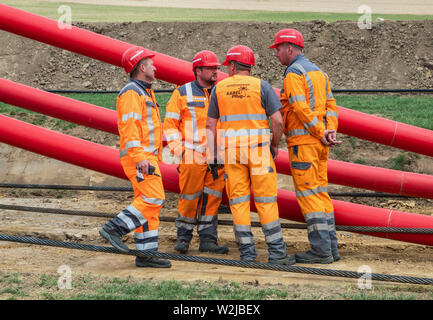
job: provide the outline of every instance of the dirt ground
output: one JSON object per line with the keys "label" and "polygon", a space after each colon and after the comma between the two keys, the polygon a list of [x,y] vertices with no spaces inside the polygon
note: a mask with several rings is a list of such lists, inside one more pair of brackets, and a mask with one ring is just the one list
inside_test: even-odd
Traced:
{"label": "dirt ground", "polygon": [[[188,60],[206,43],[206,48],[214,50],[221,58],[229,46],[242,42],[255,50],[258,63],[255,74],[266,79],[276,86],[280,86],[282,69],[267,47],[276,31],[283,27],[297,27],[304,33],[309,44],[305,54],[330,74],[334,88],[362,88],[433,87],[432,74],[433,21],[413,22],[389,22],[374,25],[373,31],[359,30],[354,23],[313,21],[308,23],[281,24],[273,23],[233,23],[223,24],[201,23],[138,23],[79,25],[91,30]],[[70,266],[74,274],[100,274],[106,276],[185,280],[256,282],[271,285],[283,284],[318,285],[321,292],[347,284],[357,285],[357,280],[210,265],[202,265],[172,260],[173,266],[170,270],[140,269],[135,267],[133,258],[128,256],[79,251],[5,242],[0,242],[0,271],[36,274],[50,273],[54,275],[61,264]],[[0,57],[0,77],[40,88],[63,89],[95,89],[118,90],[127,79],[120,69],[0,31]],[[343,270],[357,271],[360,266],[367,265],[373,272],[433,278],[432,258],[433,247],[429,247],[343,232],[338,233],[342,260],[327,266],[315,266]],[[128,182],[72,166],[7,146],[0,145],[0,177],[3,182],[24,183],[128,186]],[[107,219],[1,210],[0,215],[0,233],[22,235],[102,245],[108,245],[99,238],[98,231]],[[0,203],[68,209],[100,211],[116,214],[131,202],[129,193],[25,190],[0,189]],[[388,167],[391,159],[403,151],[343,136],[343,145],[338,159],[353,162],[360,157],[368,158],[369,164]],[[433,201],[420,199],[408,200],[361,198],[344,198],[340,200],[429,215],[433,215]],[[63,131],[65,133],[114,147],[118,145],[118,137],[89,129],[77,127]],[[408,161],[403,170],[433,175],[433,159],[404,151]],[[290,254],[308,249],[306,230],[287,230],[283,233]],[[176,231],[173,223],[161,222],[160,251],[173,253]],[[230,247],[227,258],[235,259],[239,258],[231,226],[219,226],[220,243]],[[176,194],[168,193],[166,204],[160,215],[176,217]],[[266,261],[266,247],[261,229],[254,231],[260,261]],[[279,187],[293,190],[290,177],[278,176]],[[197,236],[191,246],[190,254],[203,256],[198,252]],[[352,188],[332,185],[330,191],[356,191]],[[17,118],[26,121],[32,120],[30,115],[18,114]],[[221,214],[220,219],[231,220],[230,214]],[[155,87],[171,87],[162,82]],[[131,249],[133,244],[130,236],[127,241]],[[48,121],[44,126],[52,127],[53,123]],[[229,29],[235,31],[227,35]],[[331,158],[337,158],[333,152]]]}

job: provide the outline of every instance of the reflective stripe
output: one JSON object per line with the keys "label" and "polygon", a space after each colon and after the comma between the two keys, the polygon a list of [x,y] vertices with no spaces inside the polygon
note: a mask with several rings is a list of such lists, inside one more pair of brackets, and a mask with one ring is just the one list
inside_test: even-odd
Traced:
{"label": "reflective stripe", "polygon": [[272,196],[270,197],[254,197],[254,201],[258,203],[272,203],[277,201],[277,196]]}
{"label": "reflective stripe", "polygon": [[194,150],[198,152],[205,153],[206,151],[206,147],[204,146],[200,146],[198,143],[192,144],[188,142],[184,142],[184,145],[186,148]]}
{"label": "reflective stripe", "polygon": [[266,120],[268,119],[266,115],[267,114],[235,114],[237,115],[233,115],[221,116],[220,119],[221,122],[237,121],[248,120]]}
{"label": "reflective stripe", "polygon": [[327,111],[326,113],[326,117],[330,117],[334,116],[332,117],[337,117],[338,120],[338,113],[334,111]]}
{"label": "reflective stripe", "polygon": [[134,238],[139,240],[143,240],[149,238],[158,236],[158,230],[150,230],[152,231],[140,232],[142,233],[136,232],[134,234]]}
{"label": "reflective stripe", "polygon": [[312,219],[324,219],[325,217],[325,213],[323,212],[309,212],[308,214],[304,215],[304,218],[306,222],[307,222]]}
{"label": "reflective stripe", "polygon": [[305,129],[295,129],[293,130],[292,130],[287,133],[287,137],[298,136],[306,135],[310,135],[309,131]]}
{"label": "reflective stripe", "polygon": [[318,123],[318,119],[316,116],[313,120],[307,123],[304,123],[304,126],[307,128],[311,128],[317,125]]}
{"label": "reflective stripe", "polygon": [[[158,154],[158,150],[156,149],[142,146],[142,147],[144,151],[152,153],[156,155]],[[121,158],[127,155],[127,149],[124,149],[119,151],[119,157]]]}
{"label": "reflective stripe", "polygon": [[282,239],[282,232],[280,231],[278,232],[277,232],[271,235],[267,236],[265,236],[266,242],[268,243],[273,242],[273,241]]}
{"label": "reflective stripe", "polygon": [[204,187],[203,192],[219,198],[222,198],[222,192],[206,187]]}
{"label": "reflective stripe", "polygon": [[123,122],[127,121],[128,119],[133,118],[133,119],[141,121],[142,119],[142,115],[134,112],[129,112],[131,113],[124,114],[122,115],[121,120]]}
{"label": "reflective stripe", "polygon": [[201,222],[211,222],[217,219],[217,216],[215,215],[211,215],[207,216],[200,216],[198,220]]}
{"label": "reflective stripe", "polygon": [[247,196],[243,196],[232,199],[229,200],[229,204],[230,206],[241,203],[245,202],[250,201],[250,195],[245,195]]}
{"label": "reflective stripe", "polygon": [[179,221],[176,221],[176,227],[178,228],[182,228],[188,230],[192,230],[194,228],[195,224],[195,222],[193,223],[187,223]]}
{"label": "reflective stripe", "polygon": [[296,196],[299,197],[306,197],[308,196],[317,194],[321,192],[327,192],[327,187],[318,187],[313,189],[302,191],[296,191]]}
{"label": "reflective stripe", "polygon": [[178,120],[180,119],[180,115],[179,113],[171,112],[166,112],[165,117],[166,118],[170,118]]}
{"label": "reflective stripe", "polygon": [[235,223],[234,227],[234,231],[237,232],[251,232],[251,226],[249,225],[236,225]]}
{"label": "reflective stripe", "polygon": [[194,194],[179,194],[179,198],[181,199],[188,200],[192,200],[196,199],[200,197],[202,193],[202,191],[200,191]]}
{"label": "reflective stripe", "polygon": [[313,112],[315,109],[315,101],[313,85],[311,79],[306,71],[303,66],[298,63],[293,64],[293,67],[297,67],[303,74],[304,75],[308,86],[309,92],[309,100],[310,108]]}
{"label": "reflective stripe", "polygon": [[[191,115],[193,134],[193,142],[194,146],[198,145],[199,145],[198,128],[197,120],[197,116],[195,110],[192,91],[192,83],[190,82],[185,85],[185,86],[187,97],[187,103],[188,109]],[[195,150],[195,148],[193,147],[191,148]]]}
{"label": "reflective stripe", "polygon": [[326,213],[326,216],[327,220],[335,219],[334,218],[334,212],[329,212],[331,213]]}
{"label": "reflective stripe", "polygon": [[148,222],[147,221],[144,217],[142,213],[136,208],[132,205],[131,205],[125,209],[128,211],[136,217],[139,221],[141,225],[143,225]]}
{"label": "reflective stripe", "polygon": [[155,107],[155,105],[153,101],[146,101],[146,106],[151,107]]}
{"label": "reflective stripe", "polygon": [[121,158],[127,155],[127,150],[125,149],[121,150],[119,152],[119,157]]}
{"label": "reflective stripe", "polygon": [[313,224],[307,227],[308,233],[310,233],[316,231],[329,231],[329,229],[328,224]]}
{"label": "reflective stripe", "polygon": [[135,147],[139,147],[141,146],[141,142],[138,140],[132,140],[134,141],[129,141],[125,143],[125,148],[127,149]]}
{"label": "reflective stripe", "polygon": [[231,130],[223,131],[222,136],[225,137],[229,137],[248,136],[265,135],[269,135],[270,133],[270,129],[241,129],[239,130]]}
{"label": "reflective stripe", "polygon": [[280,225],[279,219],[275,220],[275,221],[262,225],[262,228],[265,230],[270,230],[276,227],[279,227]]}
{"label": "reflective stripe", "polygon": [[178,139],[180,139],[180,137],[179,133],[174,133],[176,134],[167,135],[166,138],[167,142]]}
{"label": "reflective stripe", "polygon": [[143,50],[139,50],[141,51],[138,51],[135,55],[130,58],[130,62],[131,61],[145,51]]}
{"label": "reflective stripe", "polygon": [[236,237],[236,241],[240,244],[254,244],[254,240],[253,237]]}
{"label": "reflective stripe", "polygon": [[154,128],[154,126],[152,118],[152,106],[148,105],[148,101],[146,101],[147,111],[147,117],[146,119],[148,128],[149,146],[148,148],[154,150],[155,150]]}
{"label": "reflective stripe", "polygon": [[162,204],[166,201],[164,199],[152,198],[148,198],[143,195],[142,194],[142,199],[147,202],[151,204],[160,205],[164,205]]}
{"label": "reflective stripe", "polygon": [[151,242],[147,243],[136,243],[136,249],[140,251],[149,250],[157,249],[158,247],[158,242]]}
{"label": "reflective stripe", "polygon": [[117,215],[117,218],[121,219],[127,226],[130,229],[128,230],[133,230],[137,228],[137,227],[130,217],[128,217],[123,211]]}
{"label": "reflective stripe", "polygon": [[332,92],[329,92],[327,96],[327,100],[334,98],[333,97],[333,96]]}
{"label": "reflective stripe", "polygon": [[295,95],[297,96],[293,96],[289,97],[289,103],[291,104],[295,102],[304,101],[306,101],[306,99],[304,95]]}

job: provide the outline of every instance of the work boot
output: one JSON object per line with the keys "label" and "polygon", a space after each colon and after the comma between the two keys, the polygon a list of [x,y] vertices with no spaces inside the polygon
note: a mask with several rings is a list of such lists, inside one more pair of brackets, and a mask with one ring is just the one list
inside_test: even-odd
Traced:
{"label": "work boot", "polygon": [[304,253],[296,253],[295,256],[296,262],[301,263],[305,263],[312,264],[316,263],[327,264],[334,262],[334,259],[332,255],[331,255],[327,257],[321,257],[312,253],[311,251],[308,251]]}
{"label": "work boot", "polygon": [[188,242],[184,240],[178,240],[175,245],[174,250],[179,251],[177,252],[182,253],[184,254],[188,252],[189,246],[189,242]]}
{"label": "work boot", "polygon": [[123,242],[120,235],[119,235],[114,231],[108,231],[103,228],[99,230],[99,234],[104,238],[110,242],[110,244],[120,251],[126,253],[130,250],[129,249]]}
{"label": "work boot", "polygon": [[168,260],[164,259],[160,259],[153,257],[148,257],[136,256],[136,266],[139,267],[143,267],[162,268],[170,268],[172,263]]}
{"label": "work boot", "polygon": [[270,264],[279,265],[292,265],[296,263],[296,260],[294,256],[292,255],[286,255],[286,257],[279,259],[270,259],[269,257],[268,261]]}
{"label": "work boot", "polygon": [[202,241],[200,242],[199,251],[202,252],[211,252],[219,254],[227,254],[229,250],[227,246],[219,246],[216,242],[212,241]]}
{"label": "work boot", "polygon": [[334,262],[339,261],[340,259],[340,257],[338,251],[333,251],[332,254]]}

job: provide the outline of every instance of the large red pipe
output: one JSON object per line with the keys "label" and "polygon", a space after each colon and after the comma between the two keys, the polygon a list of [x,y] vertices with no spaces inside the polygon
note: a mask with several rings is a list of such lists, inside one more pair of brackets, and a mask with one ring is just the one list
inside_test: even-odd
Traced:
{"label": "large red pipe", "polygon": [[[0,141],[20,148],[62,161],[100,172],[113,176],[127,179],[120,164],[118,150],[46,129],[4,116],[0,114]],[[392,227],[407,228],[433,228],[433,217],[360,205],[334,200],[336,223],[340,225]],[[281,218],[303,222],[303,218],[295,197],[294,193],[283,190],[278,190],[278,204]],[[427,245],[433,245],[433,235],[388,233],[370,233],[374,236]],[[177,171],[174,165],[161,164],[161,171],[164,178],[164,188],[169,191],[179,192]],[[254,204],[251,210],[255,210]],[[223,202],[227,203],[226,197]]]}
{"label": "large red pipe", "polygon": [[[118,135],[117,124],[117,116],[115,111],[71,99],[0,78],[0,101],[54,117]],[[330,183],[384,192],[426,198],[433,198],[433,176],[412,173],[374,167],[338,161],[330,160],[328,164],[328,174]],[[288,153],[280,150],[276,163],[278,173],[291,175]]]}
{"label": "large red pipe", "polygon": [[[124,51],[129,48],[132,44],[117,40],[76,27],[69,29],[59,29],[57,21],[36,15],[25,11],[0,4],[0,29],[42,42],[121,67],[121,57]],[[339,131],[344,134],[379,143],[426,155],[433,156],[433,132],[428,130],[373,116],[348,109],[339,106]],[[179,85],[191,81],[194,77],[191,68],[192,63],[155,52],[154,62],[157,69],[156,75],[158,79]],[[227,74],[219,72],[219,80],[225,78]]]}

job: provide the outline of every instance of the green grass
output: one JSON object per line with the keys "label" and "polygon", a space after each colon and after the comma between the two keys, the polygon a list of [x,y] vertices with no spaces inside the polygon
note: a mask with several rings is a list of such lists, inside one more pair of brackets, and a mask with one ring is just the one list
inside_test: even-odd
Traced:
{"label": "green grass", "polygon": [[[403,96],[395,95],[389,96],[373,95],[336,95],[337,104],[343,107],[389,119],[415,126],[428,129],[433,131],[433,96]],[[107,108],[112,110],[116,110],[116,94],[67,94],[65,96],[92,104]],[[0,103],[0,112],[3,114],[17,116],[29,114],[37,114],[31,111]],[[161,107],[160,111],[162,119],[164,119],[165,113],[165,106],[170,97],[169,93],[156,94],[157,102]],[[54,129],[67,129],[75,126],[64,121],[58,120]],[[46,121],[47,117],[43,115],[39,115],[31,122],[36,125],[41,125]],[[356,149],[355,140],[351,141],[353,149]]]}
{"label": "green grass", "polygon": [[376,95],[336,95],[337,104],[340,106],[362,112],[375,115],[426,129],[433,130],[433,95],[404,96],[394,95],[390,96]]}
{"label": "green grass", "polygon": [[[278,22],[308,21],[315,20],[324,20],[330,22],[342,20],[357,21],[361,15],[356,13],[330,13],[308,12],[285,12],[238,10],[208,9],[172,8],[142,7],[97,5],[62,3],[62,5],[69,5],[72,10],[72,22],[118,22],[159,21],[163,22],[172,21],[205,21],[210,22],[233,21]],[[54,19],[58,19],[61,15],[56,12],[60,5],[57,3],[23,0],[25,1],[7,0],[2,3],[37,14]],[[433,15],[410,15],[382,14],[378,13],[372,15],[372,22],[379,16],[387,20],[433,20]]]}

